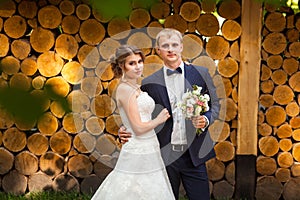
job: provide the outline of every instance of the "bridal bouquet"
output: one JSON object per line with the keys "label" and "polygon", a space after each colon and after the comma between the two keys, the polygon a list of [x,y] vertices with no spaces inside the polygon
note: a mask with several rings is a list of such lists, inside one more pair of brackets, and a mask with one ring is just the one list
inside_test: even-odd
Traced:
{"label": "bridal bouquet", "polygon": [[[187,92],[183,94],[182,100],[183,101],[179,102],[179,107],[182,111],[185,116],[186,119],[192,119],[192,117],[198,116],[209,110],[209,106],[208,103],[210,99],[209,95],[207,94],[201,94],[202,87],[196,86],[198,85],[194,85],[192,86],[193,90],[191,91],[188,90]],[[201,129],[197,129],[196,134],[199,135],[203,132],[202,131]]]}

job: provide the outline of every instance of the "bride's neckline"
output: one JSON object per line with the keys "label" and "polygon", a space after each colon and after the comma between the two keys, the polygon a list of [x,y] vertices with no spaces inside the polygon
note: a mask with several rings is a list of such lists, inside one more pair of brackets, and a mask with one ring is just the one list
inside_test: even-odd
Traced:
{"label": "bride's neckline", "polygon": [[140,85],[136,84],[134,84],[130,82],[127,80],[125,80],[121,79],[121,82],[126,84],[135,90],[137,90],[140,94],[142,92],[140,88]]}

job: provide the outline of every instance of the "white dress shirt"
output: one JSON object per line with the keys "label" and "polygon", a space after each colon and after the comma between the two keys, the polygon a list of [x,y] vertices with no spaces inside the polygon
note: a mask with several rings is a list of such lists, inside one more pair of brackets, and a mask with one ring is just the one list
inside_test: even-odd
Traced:
{"label": "white dress shirt", "polygon": [[164,74],[167,91],[170,101],[172,111],[173,121],[173,131],[171,137],[171,144],[187,144],[186,134],[185,123],[185,118],[181,110],[176,104],[182,100],[182,96],[184,92],[184,64],[183,62],[178,66],[182,69],[182,73],[175,73],[171,75],[167,76],[167,71],[168,67],[164,66]]}

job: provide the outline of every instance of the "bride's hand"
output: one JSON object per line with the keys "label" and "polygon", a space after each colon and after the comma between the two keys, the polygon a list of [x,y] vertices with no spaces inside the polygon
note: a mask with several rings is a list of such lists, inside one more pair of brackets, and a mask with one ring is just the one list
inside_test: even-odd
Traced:
{"label": "bride's hand", "polygon": [[170,116],[170,115],[167,109],[165,107],[159,114],[157,117],[157,120],[161,123],[165,122]]}

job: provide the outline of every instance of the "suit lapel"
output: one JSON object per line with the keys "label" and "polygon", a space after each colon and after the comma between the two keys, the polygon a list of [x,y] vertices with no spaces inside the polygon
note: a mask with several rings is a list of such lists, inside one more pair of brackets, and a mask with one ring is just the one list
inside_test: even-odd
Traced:
{"label": "suit lapel", "polygon": [[157,93],[160,99],[161,99],[161,103],[169,110],[171,110],[171,107],[169,97],[167,91],[164,77],[163,68],[162,68],[158,71],[159,72],[155,74],[156,76],[155,80],[156,80],[158,85],[160,86],[158,87],[157,88]]}
{"label": "suit lapel", "polygon": [[192,86],[195,82],[195,73],[193,69],[194,69],[192,65],[190,65],[184,64],[185,76],[185,90],[184,92],[188,91],[187,90],[191,91],[192,90]]}

